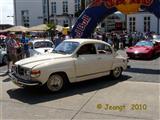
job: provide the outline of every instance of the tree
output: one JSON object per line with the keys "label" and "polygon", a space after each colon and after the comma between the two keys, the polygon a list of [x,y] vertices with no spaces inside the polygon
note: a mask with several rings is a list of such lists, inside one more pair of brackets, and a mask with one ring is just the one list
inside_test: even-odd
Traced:
{"label": "tree", "polygon": [[53,41],[53,37],[55,33],[56,25],[52,22],[48,23],[47,24],[47,28],[48,26],[47,32],[48,30],[49,36],[50,36],[52,41]]}

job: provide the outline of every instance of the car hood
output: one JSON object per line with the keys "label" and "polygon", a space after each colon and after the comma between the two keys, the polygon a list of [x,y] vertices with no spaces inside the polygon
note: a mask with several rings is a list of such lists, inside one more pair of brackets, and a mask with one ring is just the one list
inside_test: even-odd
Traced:
{"label": "car hood", "polygon": [[52,61],[56,61],[57,59],[66,58],[70,57],[71,55],[60,54],[54,53],[49,53],[47,54],[34,56],[29,58],[23,59],[15,63],[15,65],[19,65],[27,68],[33,68],[33,67],[38,65],[41,64],[47,63]]}
{"label": "car hood", "polygon": [[137,52],[135,51],[140,52],[146,52],[152,50],[152,47],[146,46],[133,46],[135,47],[131,47],[127,49],[127,52]]}
{"label": "car hood", "polygon": [[34,50],[37,52],[43,54],[47,53],[51,53],[53,49],[54,48],[38,48]]}

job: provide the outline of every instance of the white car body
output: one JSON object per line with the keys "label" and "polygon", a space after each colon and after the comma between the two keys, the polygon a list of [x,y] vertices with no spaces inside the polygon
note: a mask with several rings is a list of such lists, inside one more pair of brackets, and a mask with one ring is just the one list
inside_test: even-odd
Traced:
{"label": "white car body", "polygon": [[[49,53],[52,52],[53,48],[54,48],[53,43],[53,42],[47,39],[36,39],[29,42],[30,47],[29,48],[30,57],[31,56],[43,54]],[[44,42],[49,43],[47,47],[47,44],[45,47],[39,46],[37,49],[36,46],[37,48],[37,43],[40,44]]]}
{"label": "white car body", "polygon": [[[10,76],[14,83],[18,84],[19,85],[26,85],[30,86],[35,85],[43,85],[47,82],[51,75],[55,74],[56,73],[62,73],[66,75],[68,79],[69,82],[72,83],[91,79],[96,78],[110,74],[112,70],[113,70],[117,67],[121,67],[124,71],[127,67],[128,59],[121,56],[114,52],[114,51],[110,45],[104,42],[99,40],[85,39],[71,39],[69,40],[65,40],[64,43],[66,42],[67,43],[74,42],[77,44],[79,44],[77,48],[70,54],[51,53],[32,57],[16,62],[14,68],[13,67],[13,72]],[[94,54],[84,54],[84,55],[79,52],[82,47],[83,46],[87,45],[89,44],[93,45],[93,47],[96,45],[101,45],[107,47],[109,47],[111,53],[107,54],[108,53],[103,53],[103,51],[98,52],[99,47],[95,47],[96,53]],[[31,71],[36,71],[36,70],[40,71],[40,75],[36,77],[33,78],[31,75]]]}
{"label": "white car body", "polygon": [[0,45],[0,64],[6,64],[7,60],[7,53],[5,48],[2,48]]}

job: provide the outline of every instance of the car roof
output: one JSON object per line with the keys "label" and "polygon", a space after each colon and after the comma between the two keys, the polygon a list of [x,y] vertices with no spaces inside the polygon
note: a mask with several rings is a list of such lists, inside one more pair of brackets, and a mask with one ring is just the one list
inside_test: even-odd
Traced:
{"label": "car roof", "polygon": [[79,42],[80,44],[93,43],[99,43],[108,44],[109,46],[109,44],[101,40],[93,39],[89,39],[85,38],[87,39],[83,38],[77,38],[75,39],[69,39],[64,41],[66,41]]}
{"label": "car roof", "polygon": [[34,40],[29,41],[33,43],[38,42],[44,41],[53,42],[51,40],[47,39],[32,39]]}

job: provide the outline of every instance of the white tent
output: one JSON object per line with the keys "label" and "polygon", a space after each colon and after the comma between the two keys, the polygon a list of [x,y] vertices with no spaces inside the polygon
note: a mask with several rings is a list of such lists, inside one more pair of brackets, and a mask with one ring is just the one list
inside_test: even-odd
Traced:
{"label": "white tent", "polygon": [[16,26],[3,30],[3,32],[24,32],[28,31],[28,28],[23,26]]}

